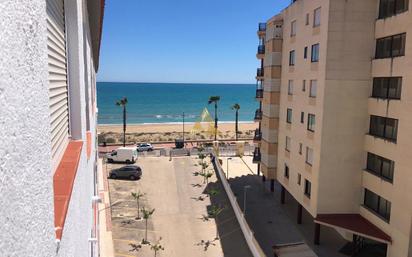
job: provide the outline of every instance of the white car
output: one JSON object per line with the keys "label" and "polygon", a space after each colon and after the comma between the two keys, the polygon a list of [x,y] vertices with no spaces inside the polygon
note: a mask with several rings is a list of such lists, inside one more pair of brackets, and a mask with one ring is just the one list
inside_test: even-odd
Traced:
{"label": "white car", "polygon": [[137,146],[137,150],[138,152],[149,151],[153,151],[154,149],[154,147],[149,143],[141,143],[143,144],[138,144]]}

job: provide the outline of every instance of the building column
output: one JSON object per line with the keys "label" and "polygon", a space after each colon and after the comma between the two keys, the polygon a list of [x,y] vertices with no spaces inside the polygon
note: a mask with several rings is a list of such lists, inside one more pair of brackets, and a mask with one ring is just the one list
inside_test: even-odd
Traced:
{"label": "building column", "polygon": [[271,179],[270,182],[270,188],[271,192],[274,192],[274,179]]}
{"label": "building column", "polygon": [[283,185],[281,187],[281,204],[285,204],[285,189]]}
{"label": "building column", "polygon": [[314,243],[315,245],[319,245],[320,243],[320,224],[316,223],[315,224],[314,239]]}
{"label": "building column", "polygon": [[297,224],[302,224],[302,209],[303,209],[301,204],[299,203],[298,203],[297,218]]}

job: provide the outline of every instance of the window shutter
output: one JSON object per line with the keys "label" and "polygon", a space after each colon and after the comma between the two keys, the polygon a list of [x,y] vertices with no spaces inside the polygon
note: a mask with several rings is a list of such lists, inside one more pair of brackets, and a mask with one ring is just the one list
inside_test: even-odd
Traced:
{"label": "window shutter", "polygon": [[63,0],[47,0],[47,32],[48,59],[49,81],[49,99],[50,113],[51,135],[52,156],[53,164],[57,162],[64,150],[68,142],[69,128],[68,92],[67,79],[66,48],[65,25],[64,5]]}

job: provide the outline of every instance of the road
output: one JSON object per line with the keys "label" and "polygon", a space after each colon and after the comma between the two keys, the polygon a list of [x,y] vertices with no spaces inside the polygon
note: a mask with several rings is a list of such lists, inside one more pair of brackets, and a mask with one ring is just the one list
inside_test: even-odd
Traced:
{"label": "road", "polygon": [[[154,256],[149,247],[144,245],[138,252],[132,251],[132,244],[139,244],[144,237],[145,229],[144,221],[137,221],[135,218],[137,214],[137,205],[130,194],[139,190],[147,194],[141,204],[149,209],[155,208],[155,212],[148,222],[148,241],[155,242],[162,236],[161,244],[166,248],[156,256],[179,257],[224,257],[247,257],[251,256],[228,200],[220,183],[216,181],[216,176],[212,177],[209,185],[203,184],[203,178],[193,174],[201,168],[193,166],[199,161],[193,157],[178,157],[169,162],[169,157],[145,157],[139,159],[137,164],[143,168],[143,177],[138,181],[116,180],[109,180],[110,198],[111,204],[119,203],[112,207],[112,224],[115,255],[119,257],[138,256]],[[216,220],[212,219],[205,221],[202,217],[207,215],[207,211],[212,204],[225,208]],[[204,193],[211,188],[217,189],[219,193],[211,199]],[[121,165],[112,163],[108,168],[114,168]],[[219,235],[219,239],[215,241],[216,231]]]}

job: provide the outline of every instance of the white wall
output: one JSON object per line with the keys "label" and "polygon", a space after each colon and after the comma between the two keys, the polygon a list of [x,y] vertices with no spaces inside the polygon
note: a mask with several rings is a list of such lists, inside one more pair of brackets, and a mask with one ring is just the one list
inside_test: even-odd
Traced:
{"label": "white wall", "polygon": [[0,156],[0,256],[46,256],[54,256],[55,252],[54,214],[53,207],[53,185],[51,168],[50,135],[49,114],[46,27],[46,0],[25,1],[21,0],[1,0],[0,6]]}

